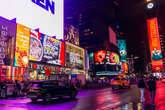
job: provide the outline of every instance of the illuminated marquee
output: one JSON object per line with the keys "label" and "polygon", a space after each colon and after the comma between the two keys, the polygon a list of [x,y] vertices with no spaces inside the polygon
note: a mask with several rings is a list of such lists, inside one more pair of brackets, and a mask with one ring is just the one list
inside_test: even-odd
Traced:
{"label": "illuminated marquee", "polygon": [[163,65],[162,56],[160,42],[158,28],[157,18],[151,18],[153,19],[149,19],[147,20],[148,28],[149,40],[150,46],[150,50],[152,65],[152,69],[153,71],[157,71],[162,70]]}

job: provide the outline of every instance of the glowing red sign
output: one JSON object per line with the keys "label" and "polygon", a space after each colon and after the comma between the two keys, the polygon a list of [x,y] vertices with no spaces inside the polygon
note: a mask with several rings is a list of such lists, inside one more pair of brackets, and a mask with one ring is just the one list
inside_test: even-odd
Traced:
{"label": "glowing red sign", "polygon": [[100,50],[102,51],[98,51],[94,54],[95,60],[95,62],[96,66],[98,64],[119,64],[119,57],[116,53],[104,50]]}
{"label": "glowing red sign", "polygon": [[153,19],[149,19],[147,20],[148,30],[149,40],[150,50],[152,65],[152,69],[153,71],[157,71],[162,70],[163,66],[162,56],[160,43],[159,34],[158,27],[157,18],[151,18]]}
{"label": "glowing red sign", "polygon": [[103,51],[97,51],[99,52],[95,53],[95,63],[100,63],[100,64],[104,63],[104,58],[105,60],[106,54],[107,54],[105,50],[101,50]]}

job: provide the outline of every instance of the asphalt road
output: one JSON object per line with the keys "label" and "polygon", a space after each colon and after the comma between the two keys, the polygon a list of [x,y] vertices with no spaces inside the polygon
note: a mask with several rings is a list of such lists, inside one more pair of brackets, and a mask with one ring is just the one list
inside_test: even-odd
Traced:
{"label": "asphalt road", "polygon": [[[31,100],[27,98],[14,98],[4,99],[0,99],[0,110],[156,110],[165,110],[165,109],[157,109],[153,106],[149,105],[150,101],[148,93],[146,93],[146,102],[145,104],[139,103],[139,95],[140,97],[139,89],[134,85],[132,85],[130,89],[113,90],[110,88],[99,89],[85,90],[81,90],[78,95],[76,99],[72,100],[66,97],[64,99],[58,100],[60,99],[55,99],[49,102],[45,103],[42,101],[40,101],[36,103],[31,103]],[[159,84],[160,88],[162,88],[157,90],[160,91],[164,94],[165,93],[161,91],[164,91],[165,89],[161,89],[163,88],[165,88],[164,84]],[[164,104],[164,95],[160,95],[160,94],[156,96],[161,99],[162,98],[162,103],[160,104]],[[158,100],[160,99],[155,99]]]}

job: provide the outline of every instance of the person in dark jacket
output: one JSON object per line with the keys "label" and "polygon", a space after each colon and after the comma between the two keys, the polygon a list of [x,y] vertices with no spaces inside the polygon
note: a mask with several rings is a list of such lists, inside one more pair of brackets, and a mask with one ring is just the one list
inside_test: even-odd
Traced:
{"label": "person in dark jacket", "polygon": [[156,82],[154,77],[150,77],[150,79],[147,83],[148,87],[149,92],[150,90],[151,100],[152,102],[150,103],[154,104],[155,97],[156,91]]}
{"label": "person in dark jacket", "polygon": [[0,95],[2,98],[6,98],[6,92],[7,88],[6,87],[6,83],[5,82],[1,82],[0,86],[1,90],[1,94]]}
{"label": "person in dark jacket", "polygon": [[145,101],[144,94],[144,90],[146,87],[144,80],[144,78],[142,76],[138,82],[138,88],[140,89],[140,93],[141,97],[140,98],[140,102],[144,102]]}

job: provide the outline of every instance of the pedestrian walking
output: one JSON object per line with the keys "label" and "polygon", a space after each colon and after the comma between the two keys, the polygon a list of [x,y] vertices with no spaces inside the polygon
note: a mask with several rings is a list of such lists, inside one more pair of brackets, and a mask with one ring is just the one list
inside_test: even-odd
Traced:
{"label": "pedestrian walking", "polygon": [[102,88],[102,80],[100,79],[98,79],[99,88]]}
{"label": "pedestrian walking", "polygon": [[149,92],[150,90],[151,99],[151,103],[154,104],[155,103],[155,99],[156,89],[156,82],[155,78],[151,76],[148,82],[147,83]]}
{"label": "pedestrian walking", "polygon": [[7,87],[6,89],[6,83],[5,82],[1,82],[0,86],[1,90],[0,96],[3,98],[6,98],[6,91]]}
{"label": "pedestrian walking", "polygon": [[16,82],[16,96],[20,96],[21,94],[21,85],[19,81],[17,79]]}
{"label": "pedestrian walking", "polygon": [[138,87],[140,90],[140,96],[141,94],[140,98],[140,102],[144,102],[145,101],[144,92],[144,91],[146,87],[146,83],[145,85],[144,78],[142,76],[138,82]]}

